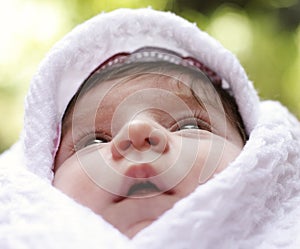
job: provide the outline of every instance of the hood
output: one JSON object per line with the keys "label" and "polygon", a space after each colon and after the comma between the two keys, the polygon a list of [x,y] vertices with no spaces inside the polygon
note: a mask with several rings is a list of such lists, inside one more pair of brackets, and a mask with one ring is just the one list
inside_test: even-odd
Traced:
{"label": "hood", "polygon": [[229,84],[236,100],[248,134],[250,133],[257,121],[259,100],[256,93],[243,68],[235,56],[217,41],[201,30],[194,24],[172,13],[157,11],[149,9],[121,9],[108,13],[103,13],[76,27],[53,47],[41,64],[31,83],[30,89],[26,101],[24,127],[23,132],[26,164],[29,169],[40,176],[52,180],[53,176],[52,171],[53,160],[60,135],[59,131],[62,116],[68,103],[81,84],[96,67],[115,54],[122,52],[130,53],[142,47],[150,46],[164,48],[178,53],[184,56],[190,56],[200,61],[214,71]]}

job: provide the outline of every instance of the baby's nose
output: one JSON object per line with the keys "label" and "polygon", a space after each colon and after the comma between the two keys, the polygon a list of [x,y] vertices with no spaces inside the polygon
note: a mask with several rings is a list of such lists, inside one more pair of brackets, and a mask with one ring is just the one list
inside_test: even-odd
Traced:
{"label": "baby's nose", "polygon": [[148,150],[157,152],[158,153],[164,153],[168,148],[168,140],[166,132],[163,127],[156,125],[153,121],[145,120],[133,120],[127,124],[121,129],[119,133],[113,140],[112,153],[115,158],[122,157],[131,151],[138,152],[147,152]]}

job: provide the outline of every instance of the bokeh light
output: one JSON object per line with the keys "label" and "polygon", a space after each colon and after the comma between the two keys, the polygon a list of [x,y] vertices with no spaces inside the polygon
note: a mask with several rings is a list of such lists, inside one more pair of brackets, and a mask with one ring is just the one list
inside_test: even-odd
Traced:
{"label": "bokeh light", "polygon": [[241,10],[226,6],[225,8],[223,7],[219,8],[214,15],[210,24],[207,29],[210,34],[218,40],[227,48],[237,55],[240,56],[246,56],[245,53],[249,52],[252,45],[253,34],[249,19],[246,13]]}

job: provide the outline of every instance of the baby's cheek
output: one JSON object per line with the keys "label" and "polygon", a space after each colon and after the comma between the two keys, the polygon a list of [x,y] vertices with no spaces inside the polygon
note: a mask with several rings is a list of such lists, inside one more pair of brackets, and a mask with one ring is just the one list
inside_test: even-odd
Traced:
{"label": "baby's cheek", "polygon": [[85,175],[82,171],[82,170],[77,161],[77,159],[72,156],[72,157],[68,158],[55,172],[53,182],[52,181],[53,186],[59,189],[64,193],[70,196],[70,197],[74,197],[75,194],[79,192],[80,188],[84,181]]}
{"label": "baby's cheek", "polygon": [[83,205],[90,206],[88,203],[84,202],[89,199],[89,194],[93,193],[93,189],[96,189],[95,185],[87,175],[82,168],[82,165],[75,154],[68,159],[55,171],[54,179],[52,183],[54,187],[60,190],[65,194],[72,198]]}
{"label": "baby's cheek", "polygon": [[230,143],[224,140],[218,140],[216,141],[212,141],[204,147],[204,151],[200,154],[199,154],[197,162],[197,166],[199,170],[199,184],[202,184],[209,180],[215,174],[219,173],[225,169],[240,153],[241,149]]}
{"label": "baby's cheek", "polygon": [[54,179],[52,183],[54,187],[58,189],[65,194],[73,199],[78,203],[87,207],[94,211],[96,213],[101,215],[104,209],[111,203],[112,195],[106,191],[102,189],[90,179],[86,173],[82,168],[76,156],[72,156],[63,163],[58,169],[55,173]]}
{"label": "baby's cheek", "polygon": [[239,155],[241,152],[242,148],[240,148],[231,143],[227,142],[225,147],[223,151],[220,156],[220,160],[218,164],[218,166],[215,172],[215,173],[219,173],[229,166],[229,164],[233,162]]}

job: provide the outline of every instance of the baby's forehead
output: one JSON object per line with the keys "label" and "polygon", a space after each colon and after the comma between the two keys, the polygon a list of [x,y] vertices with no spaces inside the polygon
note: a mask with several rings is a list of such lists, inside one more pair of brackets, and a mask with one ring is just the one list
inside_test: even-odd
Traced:
{"label": "baby's forehead", "polygon": [[[193,103],[205,108],[212,107],[219,110],[222,106],[219,96],[210,80],[201,72],[179,68],[174,69],[154,68],[154,70],[143,70],[131,73],[127,72],[123,73],[122,77],[117,77],[118,73],[109,77],[94,76],[91,81],[87,81],[82,88],[82,93],[78,92],[77,100],[68,108],[74,109],[76,103],[83,103],[90,108],[97,108],[101,103],[105,103],[105,108],[111,108],[115,102],[119,102],[133,95],[142,102],[147,101],[147,94],[157,96],[157,101],[163,106],[167,93],[175,95],[179,97],[187,103]],[[72,121],[67,116],[64,120],[64,123],[68,123]],[[176,109],[177,102],[174,100],[174,109]]]}
{"label": "baby's forehead", "polygon": [[219,99],[220,97],[215,88],[207,77],[197,77],[184,73],[173,71],[169,72],[160,72],[142,73],[137,75],[133,75],[117,80],[111,89],[111,94],[117,96],[121,94],[128,93],[128,96],[134,92],[140,92],[147,91],[150,95],[151,91],[161,92],[161,97],[165,97],[163,93],[170,93],[182,98],[184,100],[189,101],[193,101],[197,100],[201,104],[216,106],[220,103]]}

